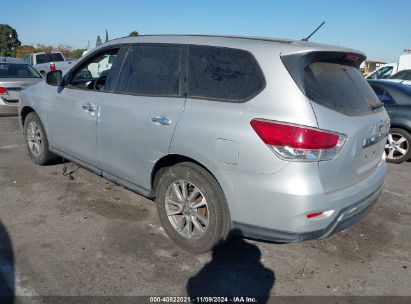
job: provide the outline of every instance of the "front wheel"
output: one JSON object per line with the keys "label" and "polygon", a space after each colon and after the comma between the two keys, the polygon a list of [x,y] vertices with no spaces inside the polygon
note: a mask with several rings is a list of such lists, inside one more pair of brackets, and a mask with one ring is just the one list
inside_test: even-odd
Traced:
{"label": "front wheel", "polygon": [[397,163],[401,163],[410,159],[411,155],[411,146],[410,148],[411,140],[411,135],[406,131],[402,129],[396,128],[391,128],[388,137],[387,142],[385,147],[386,159],[388,162]]}
{"label": "front wheel", "polygon": [[185,162],[170,167],[163,172],[159,179],[156,189],[156,194],[157,208],[160,220],[167,234],[181,247],[188,251],[195,253],[201,253],[210,251],[220,242],[224,240],[228,235],[231,224],[228,207],[223,191],[213,176],[206,170],[196,164]]}
{"label": "front wheel", "polygon": [[39,117],[35,112],[31,112],[26,116],[24,123],[24,134],[26,139],[28,152],[31,158],[35,163],[39,165],[43,165],[47,164],[56,159],[56,157],[49,149],[49,145],[47,137],[43,126],[41,121]]}

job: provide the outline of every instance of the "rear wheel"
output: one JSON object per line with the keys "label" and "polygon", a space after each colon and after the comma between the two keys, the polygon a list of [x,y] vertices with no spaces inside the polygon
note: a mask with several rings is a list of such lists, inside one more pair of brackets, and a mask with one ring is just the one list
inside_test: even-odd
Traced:
{"label": "rear wheel", "polygon": [[56,159],[56,156],[49,150],[49,146],[47,137],[43,126],[39,117],[35,112],[30,112],[26,117],[24,123],[24,134],[26,139],[28,152],[31,158],[35,163],[39,165],[43,165],[47,164]]}
{"label": "rear wheel", "polygon": [[411,155],[411,146],[410,148],[411,140],[411,135],[406,131],[402,129],[396,128],[391,128],[388,137],[387,142],[385,147],[386,159],[388,162],[397,163],[401,163],[410,159]]}
{"label": "rear wheel", "polygon": [[209,251],[220,242],[226,238],[229,232],[231,223],[227,203],[223,191],[212,175],[206,170],[196,164],[185,162],[170,167],[161,173],[156,189],[156,194],[157,208],[160,220],[167,234],[181,247],[188,251],[196,253],[201,253]]}

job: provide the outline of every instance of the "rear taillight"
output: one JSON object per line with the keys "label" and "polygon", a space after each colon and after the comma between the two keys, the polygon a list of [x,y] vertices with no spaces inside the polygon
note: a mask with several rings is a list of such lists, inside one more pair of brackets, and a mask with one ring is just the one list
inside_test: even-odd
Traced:
{"label": "rear taillight", "polygon": [[51,63],[50,66],[50,71],[55,71],[56,69],[56,67],[54,63]]}
{"label": "rear taillight", "polygon": [[280,157],[289,160],[312,161],[330,160],[338,154],[342,148],[346,140],[345,135],[308,127],[288,124],[280,122],[271,121],[260,119],[252,119],[251,125],[255,131],[263,141],[266,144]]}
{"label": "rear taillight", "polygon": [[6,88],[2,87],[0,87],[0,95],[7,95],[8,93]]}

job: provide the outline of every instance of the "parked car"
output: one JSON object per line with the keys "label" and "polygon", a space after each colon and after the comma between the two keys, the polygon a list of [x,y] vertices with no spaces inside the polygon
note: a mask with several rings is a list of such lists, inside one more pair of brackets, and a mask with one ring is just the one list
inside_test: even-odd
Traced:
{"label": "parked car", "polygon": [[388,64],[384,64],[378,68],[374,71],[370,73],[366,76],[366,79],[387,79],[391,77],[391,75],[392,75],[397,72],[398,63],[386,63]]}
{"label": "parked car", "polygon": [[390,77],[389,80],[399,82],[406,84],[411,85],[411,69],[407,69],[409,70],[404,70],[397,73]]}
{"label": "parked car", "polygon": [[60,70],[64,72],[70,69],[74,61],[67,61],[62,53],[57,51],[46,53],[48,52],[41,52],[27,55],[22,58],[27,64],[31,64],[44,78],[47,72],[56,70]]}
{"label": "parked car", "polygon": [[21,91],[29,86],[42,81],[42,78],[34,68],[24,63],[23,61],[16,58],[6,57],[0,57],[0,115],[18,115],[18,103]]}
{"label": "parked car", "polygon": [[378,69],[382,66],[386,64],[385,62],[368,60],[366,60],[362,62],[360,66],[360,70],[362,73],[364,77],[365,77],[371,73]]}
{"label": "parked car", "polygon": [[[360,52],[344,48],[297,41],[262,38],[218,36],[139,36],[113,40],[90,51],[63,77],[60,71],[48,72],[47,83],[26,90],[22,96],[19,112],[29,154],[35,163],[43,165],[59,155],[129,189],[155,200],[162,225],[167,233],[178,245],[192,252],[208,251],[225,239],[232,228],[247,237],[284,242],[323,238],[350,226],[368,214],[381,193],[386,169],[384,149],[389,126],[389,118],[384,108],[358,69],[365,56]],[[106,70],[100,70],[98,77],[89,73],[90,66],[114,55],[112,65]]]}
{"label": "parked car", "polygon": [[387,79],[391,77],[393,75],[401,71],[411,68],[411,51],[407,50],[405,50],[406,52],[399,57],[399,61],[394,63],[388,63],[381,66],[373,72],[367,75],[366,78],[369,79]]}
{"label": "parked car", "polygon": [[378,80],[370,80],[369,83],[377,95],[381,102],[383,102],[391,120],[391,126],[385,150],[387,162],[400,163],[409,160],[411,156],[411,86],[397,82]]}

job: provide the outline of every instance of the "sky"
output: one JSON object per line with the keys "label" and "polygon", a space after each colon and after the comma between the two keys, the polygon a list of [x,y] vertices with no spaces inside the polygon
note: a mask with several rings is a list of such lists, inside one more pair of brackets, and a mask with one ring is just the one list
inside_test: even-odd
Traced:
{"label": "sky", "polygon": [[313,37],[311,41],[329,44],[337,44],[360,50],[366,53],[368,59],[395,63],[405,48],[411,48],[410,14],[411,0],[346,0],[342,1],[330,0],[253,0],[244,1],[240,0],[149,0],[143,1],[135,0],[97,1],[93,0],[83,1],[73,0],[67,1],[35,0],[0,0],[1,12],[0,23],[9,25],[16,29],[22,44],[34,44],[39,43],[55,45],[63,44],[83,49],[89,43],[93,48],[98,34],[104,40],[106,28],[110,39],[127,36],[131,31],[137,31],[141,34],[213,34],[267,36],[281,38],[302,39],[315,29],[323,20],[327,22]]}

